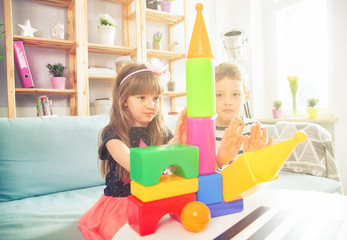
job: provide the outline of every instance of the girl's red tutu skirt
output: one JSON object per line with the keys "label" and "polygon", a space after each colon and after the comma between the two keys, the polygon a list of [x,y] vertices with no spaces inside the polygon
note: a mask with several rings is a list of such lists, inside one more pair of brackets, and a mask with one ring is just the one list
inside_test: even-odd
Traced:
{"label": "girl's red tutu skirt", "polygon": [[127,212],[128,206],[128,197],[114,197],[102,195],[98,202],[83,215],[79,220],[78,225],[82,232],[86,240],[105,240],[112,239],[115,234],[128,220],[128,216]]}

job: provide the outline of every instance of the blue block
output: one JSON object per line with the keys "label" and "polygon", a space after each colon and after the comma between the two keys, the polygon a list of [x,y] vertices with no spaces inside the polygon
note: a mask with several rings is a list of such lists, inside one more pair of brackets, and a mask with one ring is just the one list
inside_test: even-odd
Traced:
{"label": "blue block", "polygon": [[210,209],[211,217],[211,218],[221,216],[239,212],[243,211],[244,208],[243,199],[238,200],[229,202],[223,202],[211,204],[210,204],[206,206]]}
{"label": "blue block", "polygon": [[215,203],[224,202],[223,195],[223,185],[222,176],[221,174],[216,172],[216,173],[211,174],[207,175],[201,175],[198,177],[199,183],[199,189],[197,193],[197,201],[199,201],[207,205]]}

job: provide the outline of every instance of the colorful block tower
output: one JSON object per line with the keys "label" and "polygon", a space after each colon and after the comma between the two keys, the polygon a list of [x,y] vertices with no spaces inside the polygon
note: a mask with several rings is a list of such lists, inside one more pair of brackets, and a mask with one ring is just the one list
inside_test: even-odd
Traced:
{"label": "colorful block tower", "polygon": [[216,165],[215,134],[215,89],[213,55],[208,35],[202,14],[203,6],[201,3],[196,5],[197,14],[191,39],[190,45],[188,51],[186,65],[186,80],[187,102],[187,113],[188,117],[187,122],[187,144],[199,147],[199,175],[207,175],[215,172]]}
{"label": "colorful block tower", "polygon": [[[216,115],[215,100],[214,58],[202,13],[203,7],[202,3],[196,5],[197,14],[187,56],[186,67],[187,112],[188,117],[187,122],[187,144],[199,147],[199,190],[197,193],[197,201],[202,202],[208,206],[211,212],[211,217],[242,211],[243,209],[243,200],[238,198],[236,203],[225,204],[223,197],[223,183],[221,174],[215,173],[216,165],[215,130],[215,113]],[[215,211],[221,207],[224,211]],[[231,211],[226,211],[228,209]]]}
{"label": "colorful block tower", "polygon": [[[207,32],[202,14],[203,7],[200,3],[196,5],[197,15],[188,52],[188,59],[186,63],[187,101],[187,125],[188,145],[177,144],[173,145],[142,147],[144,148],[131,148],[130,153],[131,164],[130,162],[131,194],[128,204],[128,221],[130,226],[142,236],[154,233],[158,222],[163,216],[169,213],[172,218],[181,222],[181,214],[184,207],[192,201],[199,201],[205,204],[208,208],[212,217],[243,211],[243,198],[255,190],[259,183],[277,179],[277,173],[297,144],[305,140],[306,136],[301,132],[297,132],[294,138],[278,144],[253,152],[243,154],[220,173],[215,172],[216,163],[215,136],[215,89],[213,57]],[[172,175],[160,175],[166,168],[172,165],[177,167]]]}

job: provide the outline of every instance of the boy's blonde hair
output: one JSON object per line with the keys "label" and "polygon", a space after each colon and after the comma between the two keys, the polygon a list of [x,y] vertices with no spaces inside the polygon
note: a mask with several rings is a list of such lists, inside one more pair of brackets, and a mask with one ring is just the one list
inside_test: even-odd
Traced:
{"label": "boy's blonde hair", "polygon": [[[129,137],[131,128],[134,124],[134,119],[130,112],[126,110],[124,105],[129,96],[140,95],[156,95],[160,96],[164,91],[164,89],[162,81],[158,75],[150,71],[146,71],[135,73],[134,75],[130,76],[120,85],[121,81],[127,76],[133,72],[148,68],[143,64],[138,64],[132,63],[122,68],[117,77],[113,87],[113,102],[110,114],[110,122],[103,130],[101,134],[101,139],[105,134],[104,130],[108,127],[110,127],[130,149],[131,147]],[[162,106],[163,102],[161,97],[159,103],[158,112],[152,121],[147,125],[150,133],[150,145],[159,145],[163,144],[164,138],[167,134],[162,110]],[[119,175],[120,179],[124,181],[129,179],[129,174],[126,169],[125,169],[118,164],[116,170],[115,174]],[[101,174],[105,177],[109,170],[109,161],[99,161]],[[101,150],[99,147],[99,157],[100,159]]]}
{"label": "boy's blonde hair", "polygon": [[239,65],[231,63],[222,63],[215,68],[215,82],[219,81],[226,77],[233,80],[240,80],[242,83],[243,84],[245,93],[248,93],[248,77],[244,69]]}

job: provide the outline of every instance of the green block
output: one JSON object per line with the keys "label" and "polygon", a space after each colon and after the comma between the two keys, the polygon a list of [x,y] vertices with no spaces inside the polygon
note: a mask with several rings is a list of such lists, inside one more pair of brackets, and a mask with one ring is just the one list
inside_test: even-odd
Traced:
{"label": "green block", "polygon": [[189,117],[211,117],[215,115],[216,108],[215,105],[215,91],[214,68],[213,59],[203,58],[195,58],[193,59],[188,59],[186,62],[186,80],[187,102],[187,113]]}
{"label": "green block", "polygon": [[169,145],[165,145],[131,148],[130,151],[130,178],[135,181],[145,186],[149,186],[157,184],[163,171],[170,166],[176,166],[175,174],[188,179],[198,177],[199,173],[199,149],[195,146],[180,144],[171,144]]}

